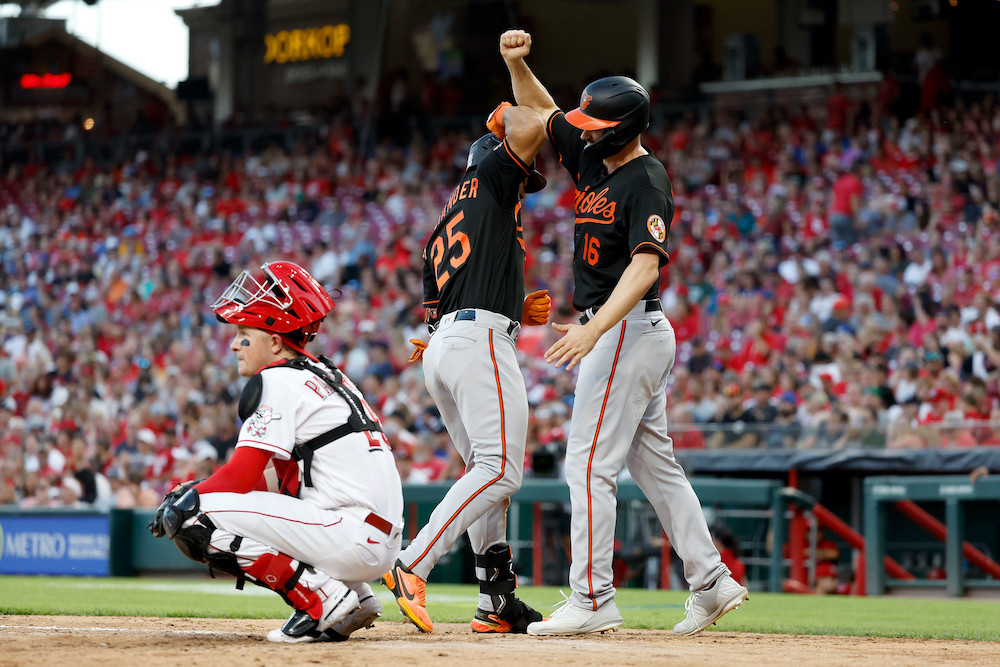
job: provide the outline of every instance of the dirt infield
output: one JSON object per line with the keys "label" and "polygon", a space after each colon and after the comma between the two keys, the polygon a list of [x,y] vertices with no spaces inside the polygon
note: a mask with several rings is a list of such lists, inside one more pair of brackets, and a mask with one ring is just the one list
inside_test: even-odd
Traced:
{"label": "dirt infield", "polygon": [[65,664],[75,666],[134,664],[144,667],[174,667],[178,665],[317,665],[360,666],[390,664],[396,667],[415,665],[466,665],[500,658],[505,665],[573,665],[577,667],[619,665],[791,665],[822,664],[826,667],[841,665],[1000,665],[1000,643],[709,632],[693,637],[674,637],[663,631],[625,629],[612,633],[570,638],[537,638],[509,635],[479,636],[460,624],[440,624],[431,635],[422,635],[407,623],[384,622],[356,634],[349,642],[299,645],[277,645],[266,642],[263,635],[281,622],[264,620],[41,616],[0,616],[0,665]]}

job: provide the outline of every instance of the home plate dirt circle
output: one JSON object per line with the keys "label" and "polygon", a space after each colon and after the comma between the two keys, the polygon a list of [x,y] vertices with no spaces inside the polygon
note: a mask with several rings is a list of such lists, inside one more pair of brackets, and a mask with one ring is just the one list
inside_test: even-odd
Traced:
{"label": "home plate dirt circle", "polygon": [[708,631],[692,637],[672,636],[668,631],[631,629],[574,637],[533,638],[522,635],[477,635],[464,624],[438,624],[433,634],[422,634],[407,623],[382,621],[342,643],[284,645],[269,643],[263,637],[283,621],[271,620],[0,615],[0,665],[38,665],[41,658],[47,663],[83,667],[114,664],[135,664],[144,667],[171,667],[193,665],[301,664],[374,665],[467,665],[499,660],[511,665],[564,665],[571,662],[576,667],[607,667],[611,665],[791,665],[822,664],[826,667],[837,665],[1000,664],[1000,643],[990,642],[758,634]]}

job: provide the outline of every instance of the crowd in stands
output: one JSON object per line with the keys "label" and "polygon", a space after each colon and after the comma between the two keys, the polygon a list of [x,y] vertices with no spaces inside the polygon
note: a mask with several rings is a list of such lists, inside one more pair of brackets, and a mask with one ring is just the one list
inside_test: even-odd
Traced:
{"label": "crowd in stands", "polygon": [[[464,165],[471,131],[441,130],[429,141],[415,133],[404,146],[383,142],[369,156],[359,156],[349,108],[318,130],[315,140],[239,154],[138,152],[116,165],[79,161],[3,163],[0,188],[0,505],[154,506],[174,482],[204,477],[230,454],[240,427],[235,406],[243,384],[227,344],[231,331],[216,321],[209,306],[238,272],[280,258],[305,265],[335,296],[337,305],[312,348],[333,358],[354,379],[381,414],[406,482],[455,479],[464,469],[423,386],[420,364],[408,364],[409,338],[427,338],[421,303],[422,246]],[[643,142],[668,166],[676,208],[670,232],[671,261],[662,272],[661,302],[676,331],[678,352],[668,391],[668,407],[676,448],[913,448],[1000,445],[1000,107],[991,99],[934,106],[908,119],[830,98],[832,108],[771,108],[751,118],[727,111],[657,118]],[[526,289],[549,289],[555,321],[572,321],[573,186],[548,147],[538,159],[550,185],[525,201]],[[518,342],[531,408],[526,471],[537,476],[557,475],[573,404],[574,373],[546,365],[542,353],[558,335],[548,327],[523,328]]]}

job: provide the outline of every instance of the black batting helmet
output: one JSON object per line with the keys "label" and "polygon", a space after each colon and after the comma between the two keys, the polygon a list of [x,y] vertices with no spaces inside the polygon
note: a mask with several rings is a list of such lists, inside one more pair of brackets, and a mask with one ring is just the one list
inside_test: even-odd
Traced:
{"label": "black batting helmet", "polygon": [[585,154],[601,159],[607,158],[619,152],[630,142],[641,134],[649,126],[650,102],[648,93],[639,83],[626,76],[610,76],[593,81],[582,92],[580,107],[567,113],[566,120],[576,127],[585,130],[605,129],[604,135],[599,140],[584,149]]}
{"label": "black batting helmet", "polygon": [[[494,133],[489,133],[481,137],[471,144],[467,162],[467,172],[472,169],[478,166],[482,159],[490,152],[497,149],[503,142]],[[528,177],[528,181],[525,188],[527,193],[534,193],[544,188],[547,182],[545,178],[535,169],[534,160],[530,166],[531,173]]]}

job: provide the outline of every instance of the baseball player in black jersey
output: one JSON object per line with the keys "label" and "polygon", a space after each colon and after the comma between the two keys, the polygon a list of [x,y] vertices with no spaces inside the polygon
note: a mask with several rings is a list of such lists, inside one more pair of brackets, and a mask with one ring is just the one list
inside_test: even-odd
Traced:
{"label": "baseball player in black jersey", "polygon": [[480,584],[479,606],[471,623],[472,631],[487,633],[525,632],[528,624],[543,617],[516,598],[511,550],[506,541],[506,514],[510,496],[520,488],[528,422],[526,386],[517,362],[515,345],[521,324],[543,324],[548,320],[549,299],[545,290],[524,297],[524,244],[519,212],[524,194],[542,189],[546,181],[533,167],[533,159],[544,142],[544,128],[535,112],[503,103],[490,116],[487,125],[493,131],[471,144],[466,172],[445,207],[424,251],[424,300],[431,337],[425,347],[420,340],[411,361],[423,357],[425,383],[466,466],[466,474],[453,485],[429,519],[382,580],[394,594],[403,613],[420,631],[429,632],[434,628],[426,609],[426,579],[438,560],[449,552],[462,532],[468,531]]}
{"label": "baseball player in black jersey", "polygon": [[578,324],[552,324],[565,335],[545,353],[548,362],[579,368],[565,467],[571,498],[571,598],[548,619],[528,626],[531,635],[571,635],[615,629],[624,623],[614,601],[612,566],[618,476],[624,464],[653,507],[670,541],[682,559],[691,589],[684,619],[673,628],[680,635],[700,632],[748,598],[748,590],[732,579],[711,538],[699,501],[675,458],[667,428],[665,386],[676,352],[675,336],[657,298],[660,270],[667,262],[666,239],[673,212],[671,185],[663,166],[639,141],[649,123],[649,94],[636,82],[624,76],[605,77],[589,84],[582,94],[580,107],[564,115],[524,62],[532,44],[529,33],[514,29],[500,36],[500,52],[510,70],[514,96],[519,106],[531,108],[545,120],[548,137],[562,163],[576,183],[574,249],[574,307],[583,313]]}

